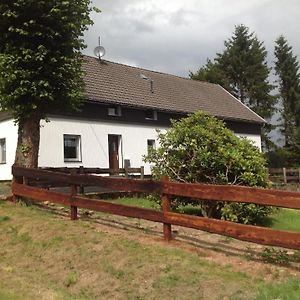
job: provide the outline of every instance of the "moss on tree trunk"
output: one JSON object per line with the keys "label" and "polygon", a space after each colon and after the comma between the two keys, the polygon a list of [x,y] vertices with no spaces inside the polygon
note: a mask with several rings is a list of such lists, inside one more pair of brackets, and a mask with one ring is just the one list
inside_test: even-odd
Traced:
{"label": "moss on tree trunk", "polygon": [[40,124],[41,116],[38,112],[34,112],[30,117],[21,119],[19,122],[18,135],[18,140],[15,159],[15,165],[33,168],[38,168],[38,157],[40,137]]}

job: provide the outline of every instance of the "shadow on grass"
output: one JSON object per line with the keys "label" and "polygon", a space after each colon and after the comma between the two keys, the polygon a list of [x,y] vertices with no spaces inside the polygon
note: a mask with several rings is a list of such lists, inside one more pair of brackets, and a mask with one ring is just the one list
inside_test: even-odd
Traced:
{"label": "shadow on grass", "polygon": [[[189,245],[201,251],[197,253],[203,257],[207,256],[205,252],[207,250],[221,253],[227,256],[264,263],[266,263],[262,256],[263,252],[267,247],[233,239],[234,238],[208,233],[204,233],[215,237],[215,241],[208,241],[203,237],[196,235],[203,234],[203,231],[188,229],[186,230],[190,232],[185,232],[186,228],[177,226],[173,226],[173,236],[174,238],[169,245],[176,245],[180,246],[180,242],[184,245]],[[97,224],[120,230],[128,231],[131,230],[143,232],[143,233],[160,239],[154,239],[158,242],[163,242],[162,224],[148,221],[143,225],[139,219],[112,215],[104,213],[94,213],[91,215],[83,213],[79,213],[78,215],[81,220],[90,222],[92,224]],[[34,205],[53,214],[61,216],[65,218],[69,218],[70,214],[67,207],[63,210],[56,206],[47,206],[36,202]],[[283,266],[287,268],[296,271],[300,271],[300,266],[291,264],[292,260],[287,264]],[[268,222],[263,224],[272,223],[272,217]]]}
{"label": "shadow on grass", "polygon": [[259,221],[258,223],[257,221],[257,226],[266,227],[267,227],[271,228],[274,224],[275,220],[274,221],[274,217],[265,217],[264,219]]}

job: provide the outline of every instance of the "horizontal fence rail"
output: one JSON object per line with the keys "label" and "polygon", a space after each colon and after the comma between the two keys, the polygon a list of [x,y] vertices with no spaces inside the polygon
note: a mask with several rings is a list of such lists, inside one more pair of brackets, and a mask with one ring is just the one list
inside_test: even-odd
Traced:
{"label": "horizontal fence rail", "polygon": [[70,205],[102,212],[110,213],[124,216],[131,217],[141,218],[157,222],[163,222],[164,220],[162,212],[154,210],[135,207],[118,204],[111,203],[103,200],[94,200],[87,198],[76,196],[70,197],[69,195],[56,192],[48,191],[43,189],[27,186],[23,184],[13,183],[13,192],[19,196],[29,197],[35,200],[40,201],[50,201],[54,203],[62,204],[67,206],[71,206]]}
{"label": "horizontal fence rail", "polygon": [[[253,203],[257,204],[300,209],[300,193],[235,186],[214,185],[170,182],[165,177],[160,181],[119,178],[113,178],[84,174],[68,174],[38,169],[32,169],[13,166],[14,181],[12,185],[13,195],[18,196],[28,197],[38,201],[48,201],[65,205],[71,207],[71,219],[77,219],[77,207],[124,216],[144,219],[156,222],[163,223],[164,238],[169,241],[172,237],[171,225],[182,226],[219,234],[243,240],[267,245],[278,246],[300,250],[300,233],[240,224],[226,221],[170,212],[171,196],[183,196],[201,200],[234,202]],[[94,200],[77,195],[77,186],[83,185],[81,184],[107,187],[127,191],[162,194],[162,211],[141,208],[112,203],[101,200]],[[71,187],[70,194],[65,194],[27,185],[30,180],[48,180],[54,182],[64,182]]]}
{"label": "horizontal fence rail", "polygon": [[299,192],[290,192],[238,186],[222,185],[215,185],[192,183],[164,182],[151,180],[138,180],[118,178],[103,177],[83,174],[66,174],[57,172],[26,168],[13,166],[13,172],[14,176],[42,180],[48,180],[53,182],[64,183],[71,185],[90,185],[104,187],[126,191],[165,194],[179,196],[190,197],[194,199],[217,201],[236,202],[240,202],[289,208],[300,209],[300,196]]}
{"label": "horizontal fence rail", "polygon": [[69,185],[77,185],[96,186],[105,187],[113,189],[118,189],[123,191],[150,192],[161,192],[161,183],[156,181],[148,180],[137,180],[122,178],[113,178],[107,177],[97,176],[86,174],[69,174],[38,169],[33,169],[13,166],[12,170],[15,177],[24,177],[28,179],[34,179],[36,182],[46,180],[55,183],[59,185],[63,183]]}
{"label": "horizontal fence rail", "polygon": [[86,168],[82,166],[77,168],[67,167],[50,167],[42,168],[40,169],[45,170],[57,172],[70,173],[91,174],[98,174],[105,175],[103,174],[116,175],[124,175],[125,177],[129,177],[129,175],[136,174],[140,174],[140,178],[143,179],[144,177],[144,166],[137,168],[128,167],[115,169],[109,168]]}
{"label": "horizontal fence rail", "polygon": [[[144,166],[138,167],[140,168],[127,167],[115,169],[109,168],[88,168],[81,166],[79,167],[46,167],[38,168],[42,170],[56,172],[68,174],[88,174],[107,175],[117,177],[134,178],[138,178],[142,179],[151,177],[151,175],[145,175],[144,170]],[[58,183],[58,182],[55,183],[48,180],[39,180],[38,182],[34,182],[35,185],[44,187],[48,188],[55,187],[64,187],[69,184],[62,182]],[[84,185],[80,185],[80,193],[84,194]],[[33,182],[29,183],[32,184]]]}
{"label": "horizontal fence rail", "polygon": [[162,192],[171,195],[181,196],[204,200],[217,201],[235,202],[252,203],[262,205],[267,205],[288,208],[300,209],[300,192],[291,192],[258,188],[254,188],[241,186],[219,185],[200,184],[170,182],[168,183],[163,183]]}

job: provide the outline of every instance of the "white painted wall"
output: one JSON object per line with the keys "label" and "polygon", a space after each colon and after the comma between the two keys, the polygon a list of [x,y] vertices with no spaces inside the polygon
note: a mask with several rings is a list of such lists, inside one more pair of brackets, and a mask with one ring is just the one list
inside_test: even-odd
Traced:
{"label": "white painted wall", "polygon": [[255,146],[259,148],[260,151],[261,149],[261,137],[260,135],[252,134],[234,133],[239,137],[241,137],[246,138],[250,140],[254,143]]}
{"label": "white painted wall", "polygon": [[[145,174],[150,174],[150,165],[143,162],[142,158],[147,152],[147,139],[152,139],[156,140],[156,147],[158,146],[156,128],[163,131],[167,129],[166,127],[157,128],[155,124],[147,126],[146,125],[124,124],[86,120],[55,118],[50,118],[50,122],[41,121],[41,136],[39,154],[39,166],[44,167],[77,167],[82,165],[86,167],[94,167],[109,168],[108,145],[108,134],[114,134],[122,136],[119,155],[120,167],[123,167],[122,162],[126,159],[130,159],[132,167],[145,166]],[[17,129],[12,120],[8,120],[0,122],[0,138],[6,138],[6,156],[7,154],[6,164],[0,164],[0,180],[11,180],[11,167],[14,161],[15,153],[17,142]],[[81,146],[82,162],[64,162],[63,134],[81,135]],[[253,141],[256,146],[261,150],[261,137],[258,135],[236,133],[237,136],[245,137]]]}
{"label": "white painted wall", "polygon": [[15,153],[17,144],[18,128],[19,127],[15,126],[13,120],[6,120],[1,122],[0,123],[0,138],[5,138],[6,140],[6,163],[4,164],[0,164],[0,180],[10,180],[12,177],[11,172],[11,168],[14,162],[15,157]]}
{"label": "white painted wall", "polygon": [[[81,165],[88,167],[92,167],[109,168],[108,141],[108,134],[122,135],[119,157],[120,167],[123,167],[123,163],[124,159],[130,159],[131,165],[133,167],[145,166],[145,174],[150,174],[150,165],[143,162],[142,158],[147,152],[147,139],[152,139],[157,140],[157,133],[155,124],[147,126],[147,125],[124,124],[108,122],[57,118],[50,118],[50,123],[42,122],[41,131],[41,137],[39,155],[39,166],[44,167],[60,167],[64,166],[69,167],[77,167]],[[82,162],[64,162],[63,145],[63,134],[81,135],[81,150]],[[157,129],[165,130],[166,128],[161,127]]]}

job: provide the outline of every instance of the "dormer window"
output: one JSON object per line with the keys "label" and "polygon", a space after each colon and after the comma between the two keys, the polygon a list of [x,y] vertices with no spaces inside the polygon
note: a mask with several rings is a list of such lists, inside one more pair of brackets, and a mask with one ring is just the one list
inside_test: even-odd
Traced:
{"label": "dormer window", "polygon": [[111,116],[121,116],[121,107],[119,106],[109,106],[108,109],[108,115]]}
{"label": "dormer window", "polygon": [[157,111],[153,110],[146,110],[145,113],[145,119],[148,120],[157,120]]}

